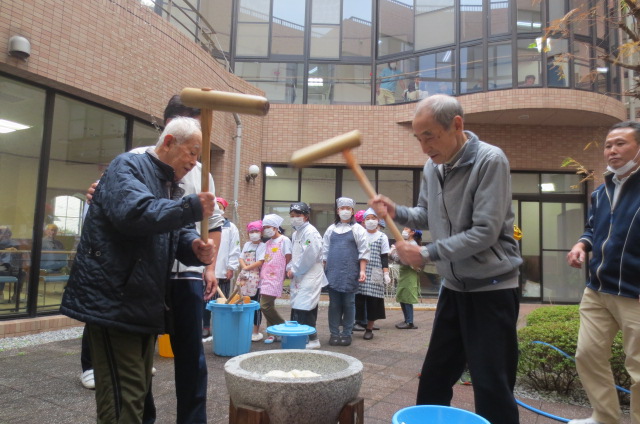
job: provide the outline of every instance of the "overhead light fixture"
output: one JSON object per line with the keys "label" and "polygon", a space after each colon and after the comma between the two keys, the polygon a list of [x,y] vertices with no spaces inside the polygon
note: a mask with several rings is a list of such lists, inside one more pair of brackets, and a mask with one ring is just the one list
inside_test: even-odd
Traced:
{"label": "overhead light fixture", "polygon": [[323,82],[323,78],[308,78],[308,86],[311,87],[321,87],[324,85]]}
{"label": "overhead light fixture", "polygon": [[597,67],[596,69],[598,73],[608,73],[609,68],[607,67]]}
{"label": "overhead light fixture", "polygon": [[11,121],[3,119],[0,119],[0,133],[9,133],[20,130],[31,128],[30,126],[25,125]]}
{"label": "overhead light fixture", "polygon": [[265,173],[267,177],[277,177],[277,175],[275,171],[274,171],[272,167],[267,166],[265,169]]}
{"label": "overhead light fixture", "polygon": [[554,183],[541,183],[540,185],[542,193],[543,192],[554,192],[556,191]]}

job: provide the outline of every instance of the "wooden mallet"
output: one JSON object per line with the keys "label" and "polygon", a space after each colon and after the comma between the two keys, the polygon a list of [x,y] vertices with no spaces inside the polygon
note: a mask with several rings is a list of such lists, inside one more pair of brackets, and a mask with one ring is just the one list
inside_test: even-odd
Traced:
{"label": "wooden mallet", "polygon": [[[259,96],[217,91],[207,88],[198,89],[196,88],[184,88],[181,92],[180,96],[183,103],[187,106],[201,109],[201,122],[203,146],[202,153],[202,169],[201,192],[209,192],[209,176],[211,167],[210,158],[210,143],[213,115],[213,110],[227,112],[265,116],[269,110],[269,103],[266,98]],[[204,217],[201,223],[201,239],[206,242],[208,239],[208,217]]]}
{"label": "wooden mallet", "polygon": [[[294,152],[290,159],[290,164],[298,168],[306,167],[316,161],[332,155],[341,152],[346,161],[347,165],[354,173],[364,191],[370,199],[376,197],[376,192],[366,175],[356,160],[353,154],[352,149],[361,145],[362,133],[357,130],[349,132],[310,146],[301,149]],[[401,233],[393,221],[389,217],[386,221],[388,227],[396,240],[403,240]]]}

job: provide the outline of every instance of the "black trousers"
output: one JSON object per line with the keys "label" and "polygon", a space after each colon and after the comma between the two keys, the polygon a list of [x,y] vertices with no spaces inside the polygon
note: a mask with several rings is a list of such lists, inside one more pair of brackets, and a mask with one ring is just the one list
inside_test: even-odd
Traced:
{"label": "black trousers", "polygon": [[[291,320],[297,322],[302,325],[307,325],[311,327],[316,328],[318,309],[318,305],[314,309],[310,310],[291,309]],[[317,332],[309,336],[309,340],[317,340],[318,336]]]}
{"label": "black trousers", "polygon": [[417,396],[417,404],[429,404],[449,406],[453,395],[453,388],[467,364],[472,378],[476,412],[493,424],[519,424],[518,408],[513,396],[518,358],[518,351],[516,325],[519,311],[519,303],[517,289],[510,289],[472,293],[458,292],[443,288],[439,298],[430,342],[423,366]]}

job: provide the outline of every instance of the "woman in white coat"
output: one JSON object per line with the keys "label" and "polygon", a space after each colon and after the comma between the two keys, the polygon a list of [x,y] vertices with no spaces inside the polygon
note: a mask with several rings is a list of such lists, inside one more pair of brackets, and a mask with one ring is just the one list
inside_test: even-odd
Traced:
{"label": "woman in white coat", "polygon": [[[292,236],[292,258],[287,267],[287,275],[290,279],[291,319],[301,324],[308,325],[315,328],[317,319],[318,305],[322,287],[328,284],[324,271],[322,261],[322,237],[315,227],[309,223],[310,208],[305,202],[297,202],[290,205],[290,221],[295,230]],[[308,349],[320,348],[317,332],[309,336]]]}

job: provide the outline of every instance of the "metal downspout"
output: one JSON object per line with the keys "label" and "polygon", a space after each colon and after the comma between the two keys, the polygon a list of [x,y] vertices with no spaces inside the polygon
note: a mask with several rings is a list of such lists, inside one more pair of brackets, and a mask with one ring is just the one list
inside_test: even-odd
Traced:
{"label": "metal downspout", "polygon": [[232,113],[237,127],[235,139],[236,141],[234,179],[233,202],[233,222],[237,224],[239,223],[238,206],[238,195],[239,187],[241,155],[242,137],[242,123],[240,118],[237,113]]}

